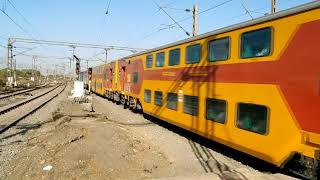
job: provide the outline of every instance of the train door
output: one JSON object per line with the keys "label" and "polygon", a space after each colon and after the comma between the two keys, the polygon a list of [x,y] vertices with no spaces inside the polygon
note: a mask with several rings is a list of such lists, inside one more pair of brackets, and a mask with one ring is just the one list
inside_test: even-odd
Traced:
{"label": "train door", "polygon": [[109,87],[107,88],[112,88],[113,78],[113,73],[111,68],[110,67],[109,74],[109,86],[108,84]]}
{"label": "train door", "polygon": [[124,65],[121,69],[121,90],[124,90],[126,78],[126,68]]}

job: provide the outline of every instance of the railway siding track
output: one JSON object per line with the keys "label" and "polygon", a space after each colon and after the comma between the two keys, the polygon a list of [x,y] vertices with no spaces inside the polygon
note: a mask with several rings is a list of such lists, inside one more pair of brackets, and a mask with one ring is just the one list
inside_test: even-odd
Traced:
{"label": "railway siding track", "polygon": [[45,85],[41,86],[40,86],[33,88],[20,90],[9,93],[5,94],[7,93],[4,93],[0,94],[0,100],[8,98],[14,96],[29,92],[39,89],[43,87],[45,87]]}
{"label": "railway siding track", "polygon": [[24,118],[26,117],[41,107],[61,93],[65,89],[66,85],[61,85],[52,88],[36,96],[32,97],[20,102],[6,106],[0,108],[0,134],[4,132]]}

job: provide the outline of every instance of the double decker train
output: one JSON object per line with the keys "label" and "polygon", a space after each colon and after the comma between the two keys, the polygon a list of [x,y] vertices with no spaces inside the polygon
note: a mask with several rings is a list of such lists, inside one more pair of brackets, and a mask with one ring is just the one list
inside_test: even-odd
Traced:
{"label": "double decker train", "polygon": [[243,152],[280,167],[285,167],[295,173],[307,178],[319,178],[320,154],[320,1],[315,1],[297,7],[238,24],[227,27],[122,58],[118,60],[92,68],[91,86],[93,92],[106,97],[133,109],[140,109],[145,113],[225,145]]}

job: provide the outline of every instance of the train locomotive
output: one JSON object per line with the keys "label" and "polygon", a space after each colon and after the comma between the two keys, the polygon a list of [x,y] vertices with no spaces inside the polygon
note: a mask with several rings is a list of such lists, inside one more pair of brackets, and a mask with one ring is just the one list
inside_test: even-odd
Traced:
{"label": "train locomotive", "polygon": [[320,2],[316,1],[307,4],[249,21],[227,27],[122,58],[118,60],[92,68],[91,88],[93,92],[131,108],[141,110],[147,114],[253,156],[280,167],[286,168],[295,173],[307,178],[319,178],[320,154]]}

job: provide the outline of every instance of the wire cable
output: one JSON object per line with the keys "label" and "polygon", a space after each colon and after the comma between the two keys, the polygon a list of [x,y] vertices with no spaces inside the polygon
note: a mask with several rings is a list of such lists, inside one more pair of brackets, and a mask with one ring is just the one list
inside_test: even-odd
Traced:
{"label": "wire cable", "polygon": [[23,19],[28,25],[32,26],[32,25],[26,18],[15,6],[10,0],[7,0],[9,3],[15,10]]}
{"label": "wire cable", "polygon": [[109,0],[109,2],[107,6],[107,9],[105,14],[109,14],[109,10],[111,2],[111,0]]}
{"label": "wire cable", "polygon": [[[219,4],[209,8],[205,10],[201,11],[195,15],[199,15],[207,12],[214,9],[219,7],[232,1],[234,0],[227,0]],[[189,16],[189,17],[184,18],[176,22],[179,22],[177,23],[183,22],[192,18],[193,18],[193,16]],[[176,24],[172,24],[170,25],[174,25]]]}
{"label": "wire cable", "polygon": [[12,18],[3,10],[1,9],[0,11],[8,17],[18,28],[33,39],[33,36],[19,24]]}
{"label": "wire cable", "polygon": [[162,10],[173,22],[174,20],[174,24],[178,25],[180,29],[182,29],[187,36],[190,36],[190,33],[185,30],[176,20],[172,17],[160,6],[154,1],[154,2],[158,7],[158,9],[159,7],[161,11]]}

